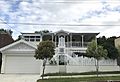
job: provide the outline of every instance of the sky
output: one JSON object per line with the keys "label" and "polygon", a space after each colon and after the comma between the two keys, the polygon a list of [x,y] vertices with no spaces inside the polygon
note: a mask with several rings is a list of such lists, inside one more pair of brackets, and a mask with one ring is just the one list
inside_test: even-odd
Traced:
{"label": "sky", "polygon": [[[104,36],[108,37],[115,36],[120,36],[120,0],[0,0],[0,28],[9,29],[11,29],[13,32],[13,38],[15,39],[22,33],[32,32],[42,30],[49,30],[54,32],[62,29],[63,30],[73,32],[99,32],[101,33],[97,36]],[[63,25],[71,25],[69,26],[61,26]],[[45,25],[47,24],[53,24],[51,25]],[[58,25],[61,24],[60,26]],[[83,25],[81,26],[78,25]]]}

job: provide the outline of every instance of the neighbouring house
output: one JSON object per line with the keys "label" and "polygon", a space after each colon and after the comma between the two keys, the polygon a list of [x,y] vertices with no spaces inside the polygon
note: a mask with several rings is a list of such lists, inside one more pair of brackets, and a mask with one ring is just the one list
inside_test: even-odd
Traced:
{"label": "neighbouring house", "polygon": [[[49,40],[55,43],[55,54],[51,60],[47,62],[47,67],[45,71],[45,73],[65,72],[69,73],[76,72],[80,72],[95,71],[95,67],[96,61],[94,58],[89,58],[85,57],[86,53],[87,46],[89,42],[91,42],[94,38],[96,41],[96,36],[100,33],[77,33],[61,30],[56,32],[42,33],[22,33],[22,39],[4,47],[0,49],[1,53],[3,54],[2,59],[2,68],[1,72],[4,73],[24,73],[22,74],[31,73],[41,73],[42,67],[42,60],[37,60],[34,58],[35,52],[35,51],[37,48],[38,43],[42,41]],[[117,65],[116,60],[109,60],[111,59],[105,60],[104,59],[100,61],[99,65],[101,65],[100,67],[100,71],[115,71],[119,70],[119,67]]]}
{"label": "neighbouring house", "polygon": [[[0,33],[0,48],[4,47],[14,42],[13,38],[12,37],[9,33],[1,32]],[[2,55],[0,51],[0,68],[1,70],[2,59]]]}
{"label": "neighbouring house", "polygon": [[116,40],[115,38],[115,46],[116,48],[120,47],[120,38],[119,36]]}
{"label": "neighbouring house", "polygon": [[0,33],[0,48],[1,48],[10,44],[14,42],[14,41],[11,35],[7,33]]}
{"label": "neighbouring house", "polygon": [[[115,42],[115,46],[118,50],[120,47],[120,37],[116,38],[118,39],[115,39],[114,44]],[[119,58],[118,56],[117,63],[120,67],[120,57]]]}

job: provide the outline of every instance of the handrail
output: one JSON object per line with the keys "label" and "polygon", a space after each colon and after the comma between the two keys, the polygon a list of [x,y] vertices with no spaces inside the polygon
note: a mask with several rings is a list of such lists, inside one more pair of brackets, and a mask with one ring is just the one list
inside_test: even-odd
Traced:
{"label": "handrail", "polygon": [[[82,42],[84,43],[80,42],[65,42],[66,47],[87,47],[90,42]],[[56,47],[58,47],[58,42],[56,42]],[[83,45],[82,46],[82,44],[83,44]]]}

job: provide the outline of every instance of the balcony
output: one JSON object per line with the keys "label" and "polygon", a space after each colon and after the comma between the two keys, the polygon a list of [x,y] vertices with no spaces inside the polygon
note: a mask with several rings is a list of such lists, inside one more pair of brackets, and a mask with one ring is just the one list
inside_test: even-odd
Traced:
{"label": "balcony", "polygon": [[[68,49],[69,47],[76,48],[87,48],[87,47],[90,42],[82,42],[84,43],[80,42],[65,42],[65,45]],[[56,44],[56,47],[58,47],[58,42],[54,43]]]}

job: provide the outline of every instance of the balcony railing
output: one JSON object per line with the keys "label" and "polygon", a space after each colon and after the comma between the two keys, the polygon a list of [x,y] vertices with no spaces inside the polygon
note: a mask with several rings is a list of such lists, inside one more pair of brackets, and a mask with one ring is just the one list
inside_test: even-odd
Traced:
{"label": "balcony railing", "polygon": [[[89,43],[90,42],[82,42],[84,43],[80,42],[65,42],[65,46],[68,47],[87,47]],[[58,47],[58,42],[56,42],[56,47]]]}

